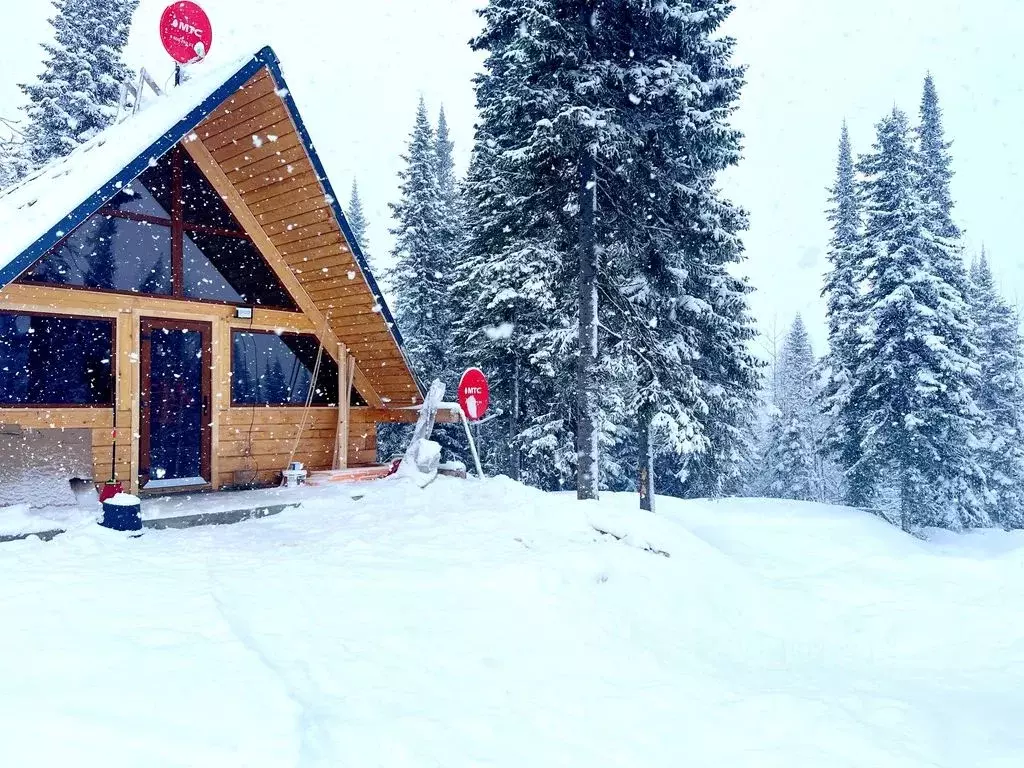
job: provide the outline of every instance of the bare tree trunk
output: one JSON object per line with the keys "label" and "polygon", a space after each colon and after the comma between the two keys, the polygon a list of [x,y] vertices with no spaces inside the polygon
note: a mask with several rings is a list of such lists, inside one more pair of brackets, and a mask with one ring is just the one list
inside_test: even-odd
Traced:
{"label": "bare tree trunk", "polygon": [[640,496],[640,508],[645,511],[655,512],[653,451],[651,441],[651,426],[653,409],[650,404],[645,403],[640,409],[638,416],[639,450],[638,473],[638,488]]}
{"label": "bare tree trunk", "polygon": [[579,200],[580,205],[579,256],[580,262],[579,283],[579,354],[577,373],[577,457],[578,464],[577,481],[579,500],[597,499],[599,494],[599,449],[595,413],[595,395],[598,342],[597,254],[595,232],[596,200],[596,164],[589,142],[584,142],[581,151]]}
{"label": "bare tree trunk", "polygon": [[521,474],[521,453],[518,439],[520,408],[520,380],[521,370],[519,353],[514,353],[514,365],[509,425],[509,438],[510,456],[509,473],[512,480],[520,480]]}
{"label": "bare tree trunk", "polygon": [[901,529],[907,533],[911,533],[911,512],[914,501],[910,483],[908,470],[904,467],[901,472],[900,489],[900,515]]}

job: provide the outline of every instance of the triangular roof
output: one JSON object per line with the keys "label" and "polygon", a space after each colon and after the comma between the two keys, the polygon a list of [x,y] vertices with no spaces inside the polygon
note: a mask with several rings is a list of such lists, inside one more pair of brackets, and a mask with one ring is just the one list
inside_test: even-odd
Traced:
{"label": "triangular roof", "polygon": [[271,250],[280,266],[285,263],[304,293],[300,305],[328,328],[327,336],[348,346],[360,363],[360,391],[372,386],[371,400],[400,407],[421,401],[421,391],[404,352],[399,329],[356,241],[284,79],[275,53],[267,46],[254,55],[184,83],[127,120],[114,125],[66,157],[54,161],[0,195],[0,288],[8,284],[177,143],[181,141],[240,219],[266,257]]}

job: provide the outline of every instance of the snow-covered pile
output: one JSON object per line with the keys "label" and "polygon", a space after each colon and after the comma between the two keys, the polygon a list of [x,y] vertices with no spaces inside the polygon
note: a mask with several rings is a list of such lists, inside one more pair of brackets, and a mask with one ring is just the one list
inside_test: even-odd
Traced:
{"label": "snow-covered pile", "polygon": [[695,766],[762,767],[1014,766],[1024,752],[1024,538],[992,533],[924,542],[907,537],[876,519],[843,509],[776,502],[681,502],[660,498],[656,517],[634,511],[634,497],[609,497],[593,505],[534,491],[502,479],[480,482],[441,477],[424,491],[399,478],[347,489],[301,489],[302,508],[238,526],[154,532],[132,540],[92,525],[78,528],[49,544],[31,541],[0,545],[0,612],[4,626],[0,672],[0,754],[5,765],[201,766]]}

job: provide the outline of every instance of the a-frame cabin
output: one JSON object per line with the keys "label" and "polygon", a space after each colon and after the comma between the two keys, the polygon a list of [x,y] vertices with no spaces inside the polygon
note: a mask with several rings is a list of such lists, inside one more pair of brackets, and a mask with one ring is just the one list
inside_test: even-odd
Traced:
{"label": "a-frame cabin", "polygon": [[265,48],[252,57],[184,84],[0,196],[0,425],[47,430],[86,430],[91,439],[92,480],[100,483],[113,475],[135,491],[234,487],[274,483],[291,455],[312,470],[375,465],[377,422],[413,420],[422,392],[403,352],[400,333],[355,240],[271,49]]}

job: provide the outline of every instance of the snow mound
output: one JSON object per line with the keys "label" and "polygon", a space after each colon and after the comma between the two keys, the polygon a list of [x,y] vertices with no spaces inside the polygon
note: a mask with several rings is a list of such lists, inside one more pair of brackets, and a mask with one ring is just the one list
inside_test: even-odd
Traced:
{"label": "snow mound", "polygon": [[607,495],[595,504],[525,488],[505,478],[458,480],[442,476],[425,489],[395,478],[350,488],[302,488],[289,495],[303,505],[259,521],[214,528],[156,531],[128,541],[94,525],[78,527],[51,543],[17,542],[0,546],[0,611],[6,628],[0,666],[0,750],[10,765],[86,765],[519,766],[962,767],[1017,765],[1024,746],[1017,715],[1024,709],[1024,550],[1018,537],[1000,534],[914,540],[866,514],[838,508],[767,501],[686,502],[658,498],[658,515],[640,513],[634,495]]}

